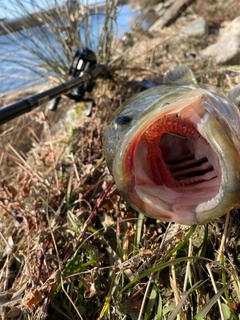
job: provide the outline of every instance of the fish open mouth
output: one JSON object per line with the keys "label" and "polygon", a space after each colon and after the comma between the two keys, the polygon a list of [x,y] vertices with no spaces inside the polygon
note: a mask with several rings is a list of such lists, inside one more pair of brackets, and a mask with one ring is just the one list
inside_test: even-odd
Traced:
{"label": "fish open mouth", "polygon": [[[211,202],[219,193],[222,178],[220,160],[216,152],[198,130],[197,125],[187,119],[182,118],[176,114],[170,114],[157,120],[149,126],[142,135],[135,152],[134,159],[135,181],[134,185],[136,193],[143,201],[145,208],[149,215],[154,217],[161,212],[161,219],[179,221],[174,215],[184,215],[186,220],[187,225],[189,220],[197,222],[195,215],[197,208],[200,204],[207,203],[211,206]],[[172,216],[168,216],[171,211]]]}
{"label": "fish open mouth", "polygon": [[108,162],[119,192],[129,205],[147,216],[164,221],[172,221],[187,225],[204,224],[227,213],[234,208],[240,205],[240,163],[239,159],[240,151],[239,143],[240,119],[239,111],[236,106],[216,89],[208,86],[198,87],[194,77],[187,67],[182,68],[178,67],[164,76],[163,86],[150,89],[148,93],[141,93],[121,108],[108,128],[109,139],[107,145]]}

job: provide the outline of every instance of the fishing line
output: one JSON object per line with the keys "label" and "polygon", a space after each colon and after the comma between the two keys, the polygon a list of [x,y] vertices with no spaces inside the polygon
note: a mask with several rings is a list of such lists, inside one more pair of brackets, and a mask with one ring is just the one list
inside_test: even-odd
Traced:
{"label": "fishing line", "polygon": [[167,134],[180,138],[182,138],[186,140],[191,140],[191,139],[185,136],[178,133],[167,132],[166,134]]}

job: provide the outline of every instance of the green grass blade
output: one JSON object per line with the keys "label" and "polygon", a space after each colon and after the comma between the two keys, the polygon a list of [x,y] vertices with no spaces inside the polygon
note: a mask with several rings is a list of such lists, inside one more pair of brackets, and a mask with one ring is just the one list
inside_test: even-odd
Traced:
{"label": "green grass blade", "polygon": [[144,320],[151,320],[152,318],[152,313],[156,302],[157,296],[157,291],[155,285],[153,285],[152,291],[151,291],[147,306],[146,311],[144,318]]}
{"label": "green grass blade", "polygon": [[188,242],[190,238],[193,234],[197,226],[195,225],[193,225],[190,229],[186,236],[185,236],[183,241],[181,242],[176,246],[167,254],[167,258],[171,257],[171,256],[181,248]]}
{"label": "green grass blade", "polygon": [[161,294],[159,293],[158,305],[156,317],[155,315],[154,320],[161,320],[163,317],[163,307]]}
{"label": "green grass blade", "polygon": [[177,306],[176,306],[168,319],[169,320],[174,320],[177,316],[181,308],[182,308],[188,297],[195,289],[204,283],[204,282],[199,281],[184,294],[183,295]]}
{"label": "green grass blade", "polygon": [[217,294],[214,295],[211,299],[202,309],[194,318],[194,320],[201,320],[205,317],[212,307],[214,305],[224,292],[226,290],[227,290],[232,283],[234,281],[230,281],[229,283],[224,286],[219,290]]}

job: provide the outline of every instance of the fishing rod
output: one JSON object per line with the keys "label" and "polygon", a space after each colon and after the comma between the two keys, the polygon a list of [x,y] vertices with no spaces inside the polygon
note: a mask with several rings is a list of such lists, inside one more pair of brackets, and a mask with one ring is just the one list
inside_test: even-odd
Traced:
{"label": "fishing rod", "polygon": [[43,104],[52,101],[48,108],[53,111],[56,110],[62,95],[65,95],[76,101],[86,101],[91,102],[90,110],[87,111],[87,115],[90,115],[92,103],[94,103],[92,99],[85,99],[84,95],[86,91],[91,92],[95,84],[94,80],[106,72],[106,65],[97,64],[97,61],[95,53],[87,48],[77,50],[69,70],[69,74],[72,78],[72,79],[55,87],[24,99],[0,109],[0,125],[1,125],[21,115],[29,112]]}

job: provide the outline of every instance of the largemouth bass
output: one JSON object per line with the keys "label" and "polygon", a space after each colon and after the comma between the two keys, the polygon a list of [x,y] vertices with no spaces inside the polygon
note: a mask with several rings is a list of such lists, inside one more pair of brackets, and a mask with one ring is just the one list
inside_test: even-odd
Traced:
{"label": "largemouth bass", "polygon": [[128,101],[114,114],[105,131],[105,152],[107,164],[114,178],[117,188],[122,196],[130,206],[150,217],[166,221],[174,221],[185,225],[204,224],[225,214],[240,204],[240,113],[237,107],[240,95],[240,89],[239,85],[230,92],[228,98],[214,87],[198,85],[192,71],[186,66],[178,66],[166,72],[163,79],[163,85],[149,89],[136,95]]}

